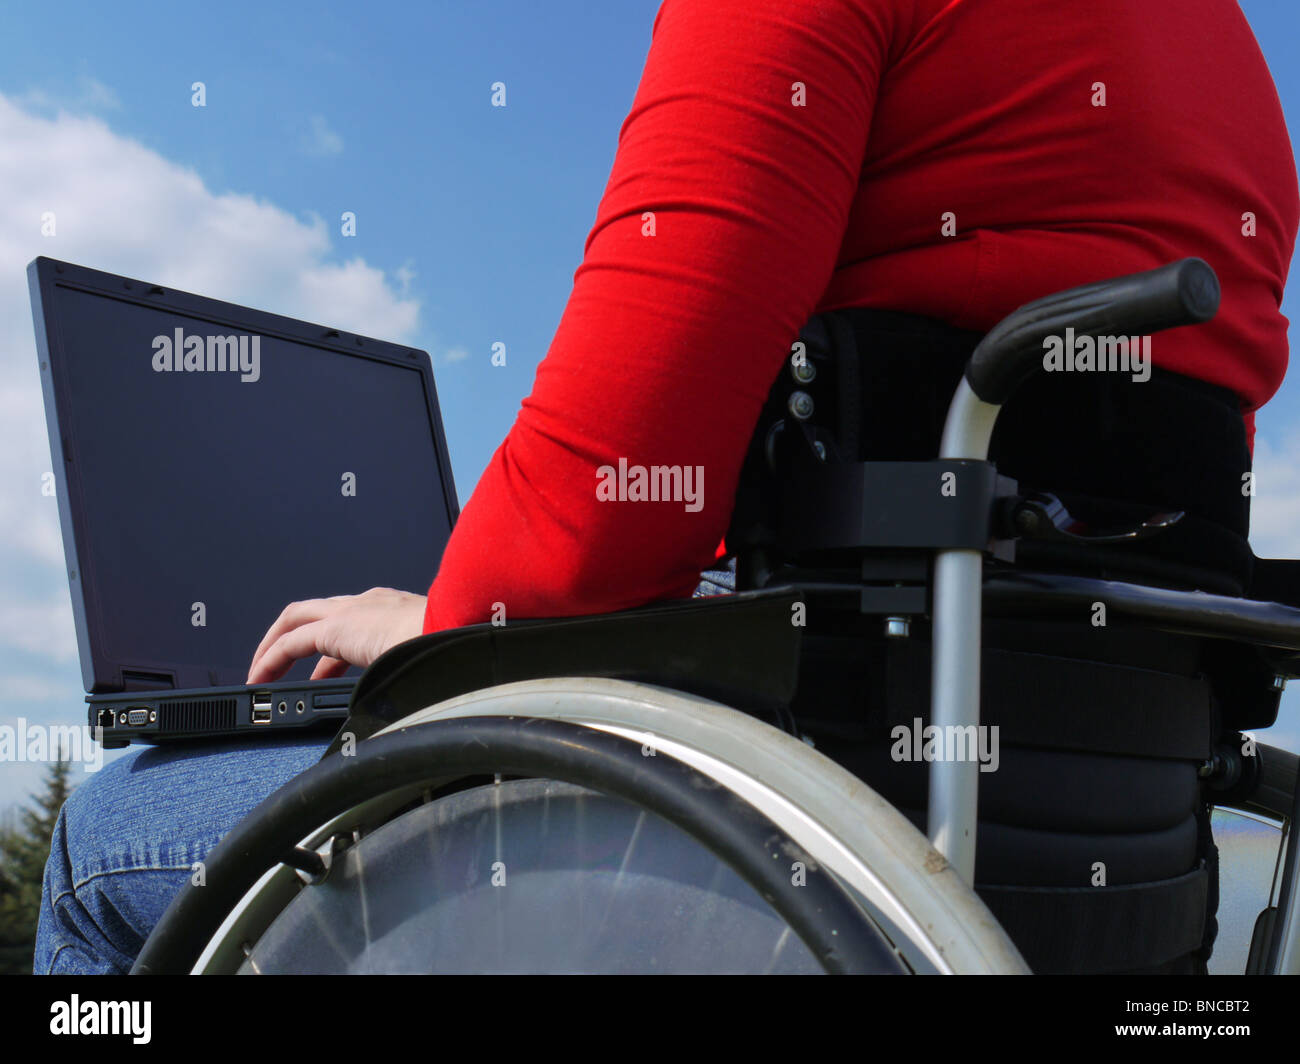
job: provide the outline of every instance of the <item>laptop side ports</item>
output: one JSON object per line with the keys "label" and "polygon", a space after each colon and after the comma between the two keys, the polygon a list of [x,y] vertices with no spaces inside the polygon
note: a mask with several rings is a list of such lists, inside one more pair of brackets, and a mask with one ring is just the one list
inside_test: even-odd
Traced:
{"label": "laptop side ports", "polygon": [[251,724],[270,724],[272,719],[272,700],[270,692],[253,692],[252,699]]}

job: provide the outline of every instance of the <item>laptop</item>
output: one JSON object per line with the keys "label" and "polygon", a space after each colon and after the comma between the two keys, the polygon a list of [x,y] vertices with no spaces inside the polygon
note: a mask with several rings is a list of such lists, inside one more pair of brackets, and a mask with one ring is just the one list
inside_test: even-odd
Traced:
{"label": "laptop", "polygon": [[294,600],[355,594],[379,585],[420,593],[428,589],[459,511],[429,356],[421,351],[42,257],[27,267],[58,506],[91,730],[100,727],[105,747],[337,727],[346,716],[359,668],[329,680],[310,681],[316,658],[298,661],[280,681],[250,687],[245,682],[254,651],[283,608]]}

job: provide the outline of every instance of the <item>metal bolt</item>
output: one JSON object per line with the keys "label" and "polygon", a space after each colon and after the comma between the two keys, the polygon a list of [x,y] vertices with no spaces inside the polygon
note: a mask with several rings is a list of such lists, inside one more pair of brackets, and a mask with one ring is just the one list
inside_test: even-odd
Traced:
{"label": "metal bolt", "polygon": [[887,616],[885,620],[885,637],[890,638],[908,638],[910,634],[910,618],[902,616]]}
{"label": "metal bolt", "polygon": [[1224,775],[1229,766],[1221,754],[1215,753],[1211,758],[1203,762],[1198,770],[1198,777],[1205,779],[1211,779]]}
{"label": "metal bolt", "polygon": [[808,393],[801,391],[796,391],[789,396],[788,407],[791,414],[799,420],[807,420],[812,416],[814,408],[813,400]]}
{"label": "metal bolt", "polygon": [[814,380],[817,372],[815,366],[805,358],[801,361],[793,362],[791,366],[792,373],[796,381],[803,384],[807,384]]}
{"label": "metal bolt", "polygon": [[1037,531],[1040,525],[1040,517],[1037,512],[1027,509],[1021,509],[1015,513],[1015,523],[1018,530],[1024,534],[1032,534]]}

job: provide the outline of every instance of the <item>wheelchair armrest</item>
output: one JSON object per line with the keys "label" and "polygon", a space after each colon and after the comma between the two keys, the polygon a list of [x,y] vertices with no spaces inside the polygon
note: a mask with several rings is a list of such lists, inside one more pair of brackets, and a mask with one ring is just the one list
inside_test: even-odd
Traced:
{"label": "wheelchair armrest", "polygon": [[678,601],[610,614],[555,619],[514,621],[500,626],[487,623],[421,636],[393,648],[373,663],[360,678],[351,700],[349,716],[324,756],[337,752],[349,732],[357,742],[420,709],[475,690],[530,679],[570,676],[605,677],[653,683],[709,698],[782,723],[796,687],[803,630],[793,619],[793,609],[804,600],[798,589],[786,587]]}

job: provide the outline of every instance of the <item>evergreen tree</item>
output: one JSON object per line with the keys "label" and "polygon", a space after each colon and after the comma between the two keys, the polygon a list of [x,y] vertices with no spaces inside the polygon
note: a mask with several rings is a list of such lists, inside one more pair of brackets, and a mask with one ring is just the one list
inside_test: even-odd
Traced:
{"label": "evergreen tree", "polygon": [[31,974],[40,904],[44,869],[49,854],[52,833],[60,810],[72,788],[70,784],[71,762],[64,759],[60,750],[60,758],[49,766],[43,794],[32,796],[36,808],[21,809],[18,826],[0,828],[0,974]]}

